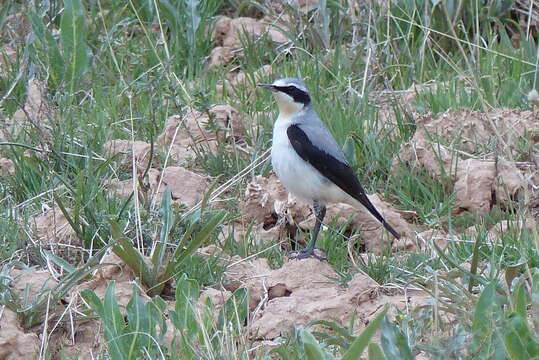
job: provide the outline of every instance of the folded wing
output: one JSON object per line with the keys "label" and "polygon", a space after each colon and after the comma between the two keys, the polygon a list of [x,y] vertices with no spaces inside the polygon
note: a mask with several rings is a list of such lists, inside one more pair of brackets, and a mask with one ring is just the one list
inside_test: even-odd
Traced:
{"label": "folded wing", "polygon": [[[301,128],[300,125],[295,124],[288,127],[287,131],[287,135],[292,146],[297,153],[302,159],[310,164],[324,176],[352,197],[358,201],[394,236],[398,239],[400,236],[384,219],[368,198],[362,186],[353,171],[347,163],[341,160],[316,146]],[[338,156],[342,159],[344,157]]]}

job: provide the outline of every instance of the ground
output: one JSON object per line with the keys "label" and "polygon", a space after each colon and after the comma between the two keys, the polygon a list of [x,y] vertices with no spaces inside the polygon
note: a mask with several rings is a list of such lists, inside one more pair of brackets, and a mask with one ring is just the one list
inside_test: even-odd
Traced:
{"label": "ground", "polygon": [[[0,359],[52,358],[289,359],[528,359],[539,357],[539,235],[539,121],[537,87],[537,6],[529,1],[480,0],[480,6],[458,1],[288,1],[170,0],[129,2],[68,0],[37,3],[7,1],[0,11],[0,257]],[[403,238],[396,240],[365,212],[343,204],[330,204],[318,245],[326,250],[327,261],[290,259],[287,253],[305,246],[315,222],[311,207],[290,195],[272,171],[269,156],[272,128],[278,110],[271,96],[254,85],[289,76],[304,78],[318,113],[334,135],[373,203]]]}

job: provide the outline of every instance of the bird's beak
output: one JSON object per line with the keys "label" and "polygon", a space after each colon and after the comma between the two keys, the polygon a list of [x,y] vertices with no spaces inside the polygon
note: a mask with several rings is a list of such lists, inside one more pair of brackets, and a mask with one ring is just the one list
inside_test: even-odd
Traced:
{"label": "bird's beak", "polygon": [[274,89],[275,91],[275,86],[272,84],[257,84],[258,87],[269,89],[273,91]]}

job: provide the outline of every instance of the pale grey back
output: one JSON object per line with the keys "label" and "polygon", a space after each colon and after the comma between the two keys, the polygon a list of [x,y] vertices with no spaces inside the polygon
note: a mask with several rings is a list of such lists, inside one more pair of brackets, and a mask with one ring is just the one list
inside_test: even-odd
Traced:
{"label": "pale grey back", "polygon": [[303,130],[314,146],[324,151],[338,160],[344,163],[347,163],[345,156],[341,148],[325,125],[321,120],[312,106],[312,104],[309,104],[306,109],[295,116],[293,122],[297,124]]}

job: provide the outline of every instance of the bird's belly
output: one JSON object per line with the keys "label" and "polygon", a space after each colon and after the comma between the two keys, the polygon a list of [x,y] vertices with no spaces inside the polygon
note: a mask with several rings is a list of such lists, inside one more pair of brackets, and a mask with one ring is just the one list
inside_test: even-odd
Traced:
{"label": "bird's belly", "polygon": [[272,165],[275,172],[287,190],[297,197],[308,202],[315,200],[325,203],[330,202],[334,202],[336,198],[341,197],[343,192],[335,185],[330,181],[324,177],[313,167],[302,159],[294,150],[286,137],[286,141],[279,140],[274,142],[272,148]]}

